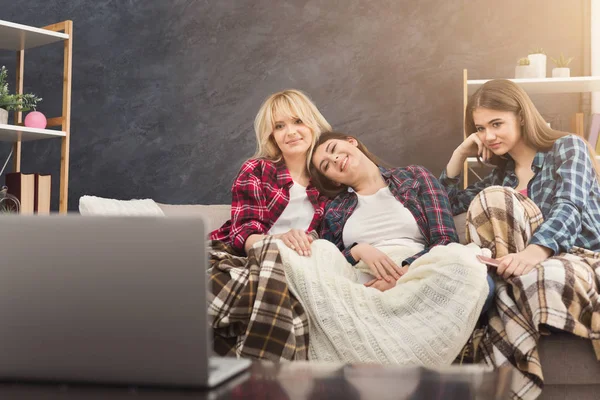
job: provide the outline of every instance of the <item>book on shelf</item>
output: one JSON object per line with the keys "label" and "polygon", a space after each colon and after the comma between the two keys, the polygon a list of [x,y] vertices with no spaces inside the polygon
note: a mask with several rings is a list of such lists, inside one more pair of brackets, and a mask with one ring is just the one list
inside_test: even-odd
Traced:
{"label": "book on shelf", "polygon": [[51,190],[51,175],[42,175],[36,173],[35,176],[34,208],[34,212],[38,214],[50,214]]}
{"label": "book on shelf", "polygon": [[8,189],[7,192],[17,197],[20,203],[20,214],[34,214],[35,182],[35,174],[25,174],[18,172],[14,173],[7,173],[5,179],[5,183]]}

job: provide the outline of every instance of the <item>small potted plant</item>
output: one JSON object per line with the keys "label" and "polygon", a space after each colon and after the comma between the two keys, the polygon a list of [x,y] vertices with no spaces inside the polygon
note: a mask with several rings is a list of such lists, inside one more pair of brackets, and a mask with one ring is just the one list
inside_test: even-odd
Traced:
{"label": "small potted plant", "polygon": [[573,59],[573,57],[566,59],[562,53],[558,59],[550,57],[552,61],[556,66],[556,67],[552,69],[552,77],[570,77],[570,69],[568,66]]}
{"label": "small potted plant", "polygon": [[534,67],[530,65],[530,60],[526,57],[524,57],[519,59],[515,68],[515,78],[517,79],[536,78],[536,71]]}
{"label": "small potted plant", "polygon": [[8,111],[27,111],[33,109],[42,99],[33,94],[10,94],[8,88],[7,76],[8,76],[7,70],[3,65],[0,70],[0,124],[7,124],[8,120]]}
{"label": "small potted plant", "polygon": [[534,68],[536,72],[536,78],[546,78],[546,70],[547,56],[542,48],[538,48],[530,51],[528,56],[530,63]]}

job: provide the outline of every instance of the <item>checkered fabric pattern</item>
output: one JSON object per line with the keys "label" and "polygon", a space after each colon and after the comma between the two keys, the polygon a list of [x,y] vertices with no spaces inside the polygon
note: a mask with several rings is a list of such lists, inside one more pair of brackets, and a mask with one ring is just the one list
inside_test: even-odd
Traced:
{"label": "checkered fabric pattern", "polygon": [[[393,196],[408,209],[414,217],[425,240],[425,249],[403,261],[403,265],[410,264],[419,257],[427,252],[434,246],[447,244],[459,241],[446,192],[437,179],[425,168],[415,165],[407,166],[409,167],[388,169],[379,167],[383,177],[388,185]],[[343,241],[343,229],[345,224],[354,211],[358,203],[357,195],[351,190],[340,194],[326,207],[321,236],[335,244],[343,253],[348,261],[354,266],[357,262],[349,253],[353,245],[345,247]]]}
{"label": "checkered fabric pattern", "polygon": [[[586,143],[577,135],[568,135],[557,140],[548,152],[537,152],[531,168],[535,174],[528,186],[528,194],[541,211],[544,221],[530,238],[530,243],[536,244],[549,248],[556,254],[567,252],[574,246],[600,252],[600,188]],[[444,170],[439,180],[447,190],[454,215],[465,212],[476,195],[484,188],[495,185],[516,188],[518,184],[514,161],[507,155],[506,164],[494,169],[488,176],[463,190],[459,188],[460,178],[449,178]]]}
{"label": "checkered fabric pattern", "polygon": [[[533,399],[538,397],[543,387],[543,377],[537,347],[540,336],[548,326],[574,334],[591,340],[590,351],[594,350],[600,361],[600,254],[575,247],[569,251],[550,258],[540,264],[528,274],[506,280],[495,276],[496,288],[494,306],[487,312],[488,324],[481,338],[473,338],[472,342],[479,342],[478,352],[482,354],[485,362],[496,367],[510,366],[514,368],[512,394],[513,399]],[[510,188],[495,186],[481,191],[472,202],[467,214],[467,238],[482,247],[490,248],[495,258],[523,250],[532,234],[543,222],[541,212],[532,200]],[[473,335],[482,333],[481,329]]]}
{"label": "checkered fabric pattern", "polygon": [[[301,303],[289,292],[286,278],[278,248],[271,238],[267,238],[251,247],[248,257],[239,257],[231,247],[221,241],[211,241],[209,252],[210,267],[208,271],[210,285],[208,303],[208,315],[213,328],[215,352],[221,355],[276,361],[281,360],[306,360],[308,356],[309,333],[307,317]],[[317,238],[313,232],[313,238]]]}
{"label": "checkered fabric pattern", "polygon": [[[251,159],[243,164],[232,186],[232,198],[231,219],[220,228],[210,233],[210,239],[222,241],[230,245],[240,255],[245,254],[244,247],[247,238],[253,234],[266,234],[283,212],[290,200],[289,190],[294,182],[287,168],[283,162],[275,163],[271,161],[262,159]],[[314,208],[315,212],[308,231],[316,230],[320,226],[327,199],[319,194],[318,190],[310,184],[306,190],[309,199]]]}

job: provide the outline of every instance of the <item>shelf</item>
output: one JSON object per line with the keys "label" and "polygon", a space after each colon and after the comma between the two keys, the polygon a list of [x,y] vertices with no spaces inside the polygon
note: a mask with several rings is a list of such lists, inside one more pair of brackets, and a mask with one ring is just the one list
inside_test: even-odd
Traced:
{"label": "shelf", "polygon": [[[61,138],[60,163],[60,172],[58,184],[59,194],[58,212],[65,215],[68,210],[69,168],[71,128],[71,99],[73,52],[73,20],[66,20],[39,28],[0,20],[0,54],[3,50],[16,52],[16,87],[21,89],[25,78],[24,58],[23,54],[25,50],[50,44],[54,44],[63,48],[62,87],[62,110],[59,117],[48,119],[49,129],[40,129],[25,127],[21,125],[21,119],[17,114],[14,121],[15,125],[5,124],[0,124],[0,142],[13,143],[13,172],[21,172],[23,147],[21,143],[44,139]],[[60,126],[59,130],[54,130]]]}
{"label": "shelf", "polygon": [[61,137],[65,137],[66,133],[62,131],[44,129],[32,128],[21,126],[10,125],[4,124],[0,124],[0,142],[15,142],[20,139],[24,142],[29,141]]}
{"label": "shelf", "polygon": [[[529,94],[560,93],[600,92],[600,76],[589,76],[585,77],[553,78],[519,79],[509,79],[518,84]],[[467,80],[468,95],[471,95],[488,80]]]}
{"label": "shelf", "polygon": [[56,32],[45,29],[31,27],[6,21],[0,20],[0,50],[4,50],[19,51],[61,41],[69,38],[68,34]]}

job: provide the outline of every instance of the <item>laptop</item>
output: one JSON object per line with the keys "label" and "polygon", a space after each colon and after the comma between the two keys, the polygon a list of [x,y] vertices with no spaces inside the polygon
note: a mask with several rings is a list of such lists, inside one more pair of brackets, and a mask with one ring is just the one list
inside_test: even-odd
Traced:
{"label": "laptop", "polygon": [[213,387],[248,369],[250,360],[211,356],[212,337],[207,315],[207,262],[205,221],[199,218],[133,217],[95,217],[53,214],[48,216],[1,216],[0,236],[0,380],[189,387]]}

